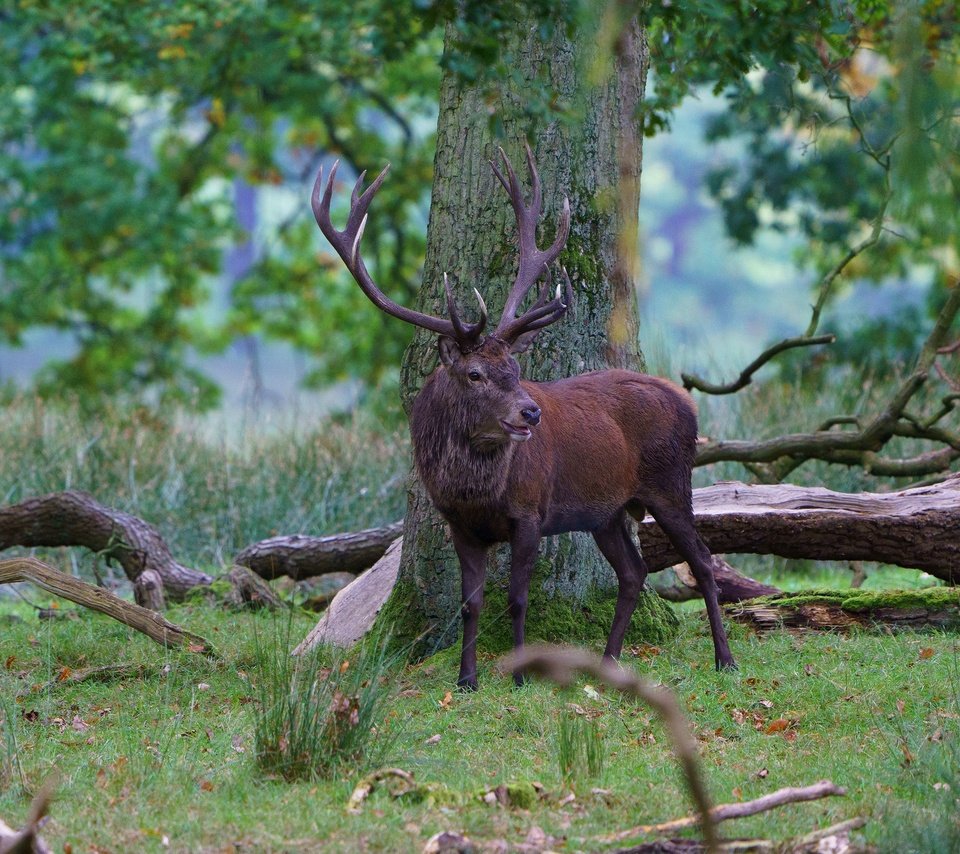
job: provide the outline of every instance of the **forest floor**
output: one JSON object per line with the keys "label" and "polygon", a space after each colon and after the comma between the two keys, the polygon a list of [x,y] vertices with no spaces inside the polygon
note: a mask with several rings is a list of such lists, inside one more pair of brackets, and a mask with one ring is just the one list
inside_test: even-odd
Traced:
{"label": "forest floor", "polygon": [[[481,851],[603,851],[638,841],[604,842],[604,837],[626,828],[686,816],[693,811],[666,732],[649,708],[584,679],[568,689],[537,681],[518,689],[484,656],[479,693],[456,692],[457,651],[453,649],[416,664],[398,665],[378,675],[384,699],[372,741],[359,757],[340,765],[331,775],[292,783],[263,771],[257,762],[256,719],[273,653],[288,650],[311,628],[316,616],[296,610],[289,616],[235,612],[197,605],[172,607],[168,618],[214,641],[220,660],[162,648],[121,625],[91,612],[40,621],[26,603],[0,599],[0,817],[14,826],[26,816],[29,796],[53,772],[58,776],[57,794],[42,834],[59,851],[422,851],[426,840],[441,830],[466,834]],[[884,851],[948,851],[960,845],[956,805],[960,775],[960,638],[946,633],[768,633],[730,627],[739,672],[715,673],[709,635],[701,611],[685,607],[679,637],[667,647],[638,647],[625,654],[623,665],[672,689],[690,719],[712,799],[717,803],[748,800],[782,787],[807,785],[828,777],[848,794],[723,824],[725,837],[784,840],[858,815],[868,819],[861,836]],[[346,808],[354,787],[369,772],[385,765],[410,772],[418,786],[398,797],[383,784],[351,813]],[[120,664],[132,667],[99,680],[72,682],[69,677],[86,669]],[[577,755],[576,720],[594,749],[588,762]],[[31,595],[34,604],[70,612],[72,606]],[[508,798],[482,797],[502,785],[511,787]]]}

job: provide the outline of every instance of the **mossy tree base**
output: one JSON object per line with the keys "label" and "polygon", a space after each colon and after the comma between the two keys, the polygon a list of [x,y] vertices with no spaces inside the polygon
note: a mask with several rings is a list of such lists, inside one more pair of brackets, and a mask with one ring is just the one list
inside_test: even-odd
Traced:
{"label": "mossy tree base", "polygon": [[762,630],[781,628],[800,628],[816,630],[844,630],[853,627],[895,627],[917,629],[960,629],[960,592],[955,588],[938,587],[918,590],[896,591],[829,590],[800,592],[762,598],[725,609],[728,616]]}
{"label": "mossy tree base", "polygon": [[[535,580],[531,587],[526,629],[528,643],[533,641],[600,647],[604,646],[612,623],[615,603],[615,591],[595,591],[583,603],[558,595],[551,595]],[[448,644],[446,640],[438,643],[437,638],[448,639],[458,628],[458,622],[449,626],[425,627],[418,606],[420,598],[412,586],[401,582],[397,584],[378,620],[381,626],[389,627],[397,644],[410,648],[414,657],[421,658],[432,654]],[[663,644],[676,636],[680,624],[670,605],[652,591],[646,591],[641,596],[626,635],[625,644],[630,645],[642,643]],[[512,648],[512,629],[507,606],[505,585],[488,581],[485,593],[485,605],[480,618],[478,649],[482,652],[501,654]]]}

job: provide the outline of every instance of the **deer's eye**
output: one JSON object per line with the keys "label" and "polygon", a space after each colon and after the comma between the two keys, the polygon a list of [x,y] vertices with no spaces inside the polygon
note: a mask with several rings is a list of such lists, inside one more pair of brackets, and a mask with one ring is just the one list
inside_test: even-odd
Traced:
{"label": "deer's eye", "polygon": [[471,370],[468,374],[469,379],[474,382],[479,381],[483,378],[482,374],[476,370]]}

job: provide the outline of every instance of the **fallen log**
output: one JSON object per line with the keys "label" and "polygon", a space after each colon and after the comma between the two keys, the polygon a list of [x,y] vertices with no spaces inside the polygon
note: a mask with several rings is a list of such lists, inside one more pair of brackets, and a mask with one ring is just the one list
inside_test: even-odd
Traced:
{"label": "fallen log", "polygon": [[[720,557],[713,556],[714,574],[718,589],[718,601],[723,604],[745,601],[759,597],[776,595],[782,592],[779,588],[764,584],[741,573]],[[681,563],[648,576],[648,582],[655,592],[667,601],[680,602],[702,597],[688,564]]]}
{"label": "fallen log", "polygon": [[213,655],[213,648],[206,639],[171,623],[154,611],[123,600],[106,590],[84,582],[32,558],[18,558],[0,561],[0,584],[22,582],[30,582],[55,595],[105,614],[132,628],[143,633],[162,646],[185,646],[189,651]]}
{"label": "fallen log", "polygon": [[175,560],[164,540],[154,526],[132,515],[104,506],[87,493],[70,490],[30,499],[0,509],[0,551],[14,546],[33,547],[81,546],[117,562],[134,584],[143,572],[151,569],[159,575],[165,593],[172,600],[181,601],[189,590],[200,585],[209,585],[213,580],[212,576],[182,565]]}
{"label": "fallen log", "polygon": [[[841,493],[825,489],[787,485],[750,485],[729,481],[693,491],[697,529],[712,552],[770,554],[793,558],[852,561],[857,560],[873,561],[920,569],[951,584],[960,583],[960,474],[956,474],[939,483],[887,493]],[[676,564],[682,559],[657,524],[648,517],[637,528],[645,560],[653,572]]]}
{"label": "fallen log", "polygon": [[235,563],[247,567],[265,579],[272,579],[285,575],[297,580],[340,571],[357,574],[371,566],[383,556],[390,544],[400,536],[404,524],[400,521],[383,527],[327,536],[308,536],[299,534],[274,537],[251,544],[236,555]]}
{"label": "fallen log", "polygon": [[894,628],[955,630],[960,627],[960,591],[951,586],[911,590],[885,591],[865,591],[857,589],[785,593],[727,607],[726,614],[739,622],[748,624],[762,631],[783,628],[797,628],[817,630],[845,630],[855,626],[870,627],[879,624]]}

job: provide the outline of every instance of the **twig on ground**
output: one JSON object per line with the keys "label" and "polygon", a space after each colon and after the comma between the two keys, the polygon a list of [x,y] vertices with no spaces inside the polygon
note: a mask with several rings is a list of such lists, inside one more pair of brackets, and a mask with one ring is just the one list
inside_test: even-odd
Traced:
{"label": "twig on ground", "polygon": [[[846,795],[846,790],[837,786],[830,780],[822,780],[814,784],[803,787],[786,787],[750,801],[718,805],[711,808],[710,813],[711,820],[715,823],[737,818],[752,816],[787,804],[820,799],[825,797]],[[615,842],[634,837],[646,835],[663,835],[696,826],[701,823],[701,816],[695,815],[651,825],[641,825],[595,839],[599,842]]]}
{"label": "twig on ground", "polygon": [[588,674],[624,693],[638,698],[650,705],[666,724],[674,744],[674,751],[682,767],[688,788],[699,813],[694,822],[701,825],[707,851],[718,851],[715,823],[690,728],[673,695],[665,689],[643,680],[639,676],[585,650],[544,645],[523,646],[504,658],[500,668],[513,672],[535,673],[563,685],[570,684],[578,674]]}

